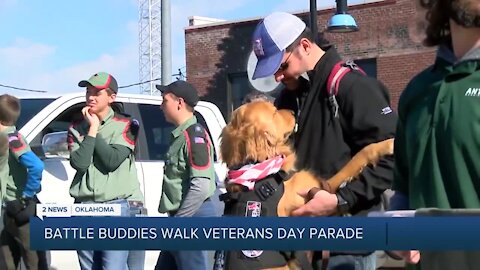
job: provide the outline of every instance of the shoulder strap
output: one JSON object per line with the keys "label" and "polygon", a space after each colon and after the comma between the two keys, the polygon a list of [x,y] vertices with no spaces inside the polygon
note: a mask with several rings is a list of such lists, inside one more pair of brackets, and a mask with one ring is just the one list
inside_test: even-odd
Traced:
{"label": "shoulder strap", "polygon": [[338,95],[339,86],[341,79],[349,72],[353,70],[358,71],[364,75],[367,74],[360,68],[351,60],[341,61],[334,65],[332,70],[329,75],[327,82],[327,87],[329,102],[335,118],[339,117],[338,111],[339,107],[336,97],[337,93]]}

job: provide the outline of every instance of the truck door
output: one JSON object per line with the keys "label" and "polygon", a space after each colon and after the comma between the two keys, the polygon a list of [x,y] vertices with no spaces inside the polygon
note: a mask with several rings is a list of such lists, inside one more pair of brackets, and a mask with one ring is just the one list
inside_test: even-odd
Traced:
{"label": "truck door", "polygon": [[[147,104],[139,102],[138,104],[132,103],[125,106],[126,111],[140,121],[140,134],[138,139],[136,156],[137,168],[141,168],[144,179],[145,201],[149,216],[166,216],[157,212],[162,190],[164,158],[171,141],[171,133],[175,127],[166,121],[163,113],[158,104]],[[195,115],[197,119],[207,130],[214,145],[214,150],[215,166],[218,182],[223,182],[226,173],[226,169],[219,159],[219,152],[218,143],[221,130],[223,126],[215,116],[214,112],[208,107],[200,105],[196,107]]]}
{"label": "truck door", "polygon": [[145,204],[148,210],[148,216],[166,216],[158,212],[158,207],[162,189],[164,157],[169,145],[171,132],[175,127],[166,121],[159,105],[154,104],[136,103],[132,103],[126,106],[126,111],[139,121],[140,125],[140,131],[137,143],[136,160],[138,169],[142,171],[143,179],[141,180],[144,187]]}

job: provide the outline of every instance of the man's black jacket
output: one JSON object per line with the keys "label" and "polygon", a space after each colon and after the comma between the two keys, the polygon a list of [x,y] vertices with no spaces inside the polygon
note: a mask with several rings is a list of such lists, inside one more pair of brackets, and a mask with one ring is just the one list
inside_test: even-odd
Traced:
{"label": "man's black jacket", "polygon": [[[375,79],[354,71],[347,73],[340,82],[339,89],[336,99],[339,105],[339,118],[334,118],[333,112],[329,103],[327,89],[327,80],[332,69],[341,59],[334,47],[329,47],[316,65],[314,69],[308,73],[309,81],[301,79],[301,87],[295,91],[284,89],[274,104],[280,109],[290,109],[296,112],[298,127],[295,137],[294,147],[297,157],[297,169],[310,169],[325,180],[337,172],[350,160],[352,156],[370,143],[377,142],[394,137],[397,117],[390,107],[390,100],[388,91],[385,86]],[[393,180],[393,157],[385,157],[380,160],[376,167],[368,167],[364,169],[359,178],[340,190],[339,194],[347,201],[350,207],[350,213],[355,214],[363,210],[368,210],[378,205],[384,190],[390,188]]]}

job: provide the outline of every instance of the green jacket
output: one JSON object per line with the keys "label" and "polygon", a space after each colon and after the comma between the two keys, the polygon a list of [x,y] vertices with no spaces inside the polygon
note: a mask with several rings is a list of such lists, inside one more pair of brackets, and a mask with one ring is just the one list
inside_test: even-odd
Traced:
{"label": "green jacket", "polygon": [[69,129],[68,136],[68,142],[70,153],[70,164],[77,170],[70,188],[70,195],[75,198],[75,202],[104,202],[116,199],[143,200],[143,195],[140,189],[136,168],[134,156],[135,141],[138,133],[138,124],[128,116],[115,113],[111,108],[106,118],[102,121],[96,137],[87,136],[89,125],[85,120],[77,124],[72,125]]}
{"label": "green jacket", "polygon": [[3,197],[5,196],[7,181],[8,181],[9,171],[8,161],[9,155],[8,139],[5,133],[0,133],[1,138],[0,139],[1,143],[0,148],[0,202],[3,201]]}
{"label": "green jacket", "polygon": [[[162,213],[178,210],[183,200],[189,191],[191,179],[198,177],[210,179],[210,185],[208,193],[204,200],[212,196],[215,190],[215,175],[212,143],[202,126],[196,125],[198,119],[194,116],[172,131],[172,142],[166,154],[163,179],[162,194],[159,206],[159,212]],[[187,129],[195,124],[195,130]],[[188,134],[198,134],[192,136]]]}
{"label": "green jacket", "polygon": [[6,183],[2,183],[1,186],[6,188],[5,192],[4,201],[12,201],[22,197],[28,193],[28,197],[34,196],[40,189],[40,183],[42,178],[43,166],[43,162],[32,152],[30,147],[24,136],[17,131],[15,126],[10,126],[3,132],[8,135],[9,144],[8,177]]}
{"label": "green jacket", "polygon": [[404,193],[409,199],[409,208],[414,209],[426,207],[451,208],[480,208],[480,70],[480,50],[476,50],[467,55],[454,65],[442,57],[438,57],[434,65],[422,72],[413,79],[402,94],[399,103],[399,118],[395,143],[395,165],[393,189]]}

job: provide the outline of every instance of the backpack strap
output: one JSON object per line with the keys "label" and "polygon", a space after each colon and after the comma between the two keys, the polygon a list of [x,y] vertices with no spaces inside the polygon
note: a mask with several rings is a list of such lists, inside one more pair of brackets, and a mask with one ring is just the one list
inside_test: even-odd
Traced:
{"label": "backpack strap", "polygon": [[367,74],[361,69],[351,60],[341,61],[335,64],[332,70],[329,75],[327,82],[327,90],[329,102],[335,118],[339,118],[339,112],[338,114],[339,106],[336,97],[338,93],[340,81],[347,73],[353,70],[358,71],[364,75]]}

